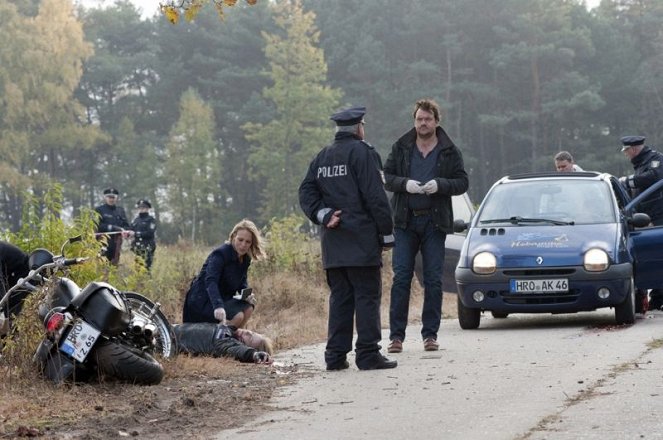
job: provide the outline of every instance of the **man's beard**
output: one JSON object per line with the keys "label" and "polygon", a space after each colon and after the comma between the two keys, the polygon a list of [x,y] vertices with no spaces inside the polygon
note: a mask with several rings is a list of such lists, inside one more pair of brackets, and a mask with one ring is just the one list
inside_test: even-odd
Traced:
{"label": "man's beard", "polygon": [[429,132],[425,133],[421,133],[420,130],[417,130],[417,135],[420,139],[427,140],[432,138],[435,134],[435,130],[430,130]]}

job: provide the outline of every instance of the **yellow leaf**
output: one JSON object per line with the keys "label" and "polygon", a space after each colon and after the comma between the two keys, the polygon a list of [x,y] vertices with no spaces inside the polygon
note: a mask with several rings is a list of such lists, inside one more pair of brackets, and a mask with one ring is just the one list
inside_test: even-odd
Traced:
{"label": "yellow leaf", "polygon": [[192,2],[192,3],[189,7],[185,9],[185,20],[189,22],[190,22],[197,16],[199,12],[202,7],[201,3]]}
{"label": "yellow leaf", "polygon": [[246,2],[250,5],[255,5],[257,2],[257,0],[246,0]]}
{"label": "yellow leaf", "polygon": [[237,0],[224,0],[224,3],[228,6],[234,6],[236,4]]}
{"label": "yellow leaf", "polygon": [[176,24],[178,22],[179,18],[179,13],[177,9],[175,7],[167,5],[161,5],[161,10],[162,12],[165,16],[172,24]]}

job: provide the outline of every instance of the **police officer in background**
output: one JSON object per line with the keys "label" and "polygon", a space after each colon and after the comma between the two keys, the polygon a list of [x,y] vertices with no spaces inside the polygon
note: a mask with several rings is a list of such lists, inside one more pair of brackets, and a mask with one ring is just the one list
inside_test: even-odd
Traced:
{"label": "police officer in background", "polygon": [[140,213],[132,220],[131,228],[134,232],[133,240],[131,245],[131,249],[134,253],[142,258],[148,271],[150,270],[153,262],[153,258],[156,247],[155,234],[157,228],[155,218],[148,213],[151,208],[151,203],[146,199],[141,199],[135,204]]}
{"label": "police officer in background", "polygon": [[357,338],[355,346],[357,367],[362,370],[395,368],[398,362],[389,360],[380,353],[381,327],[380,313],[381,291],[381,254],[384,247],[393,242],[391,211],[383,185],[379,155],[364,139],[364,107],[353,107],[334,114],[330,118],[337,126],[334,142],[321,150],[311,163],[304,179],[299,188],[299,199],[302,210],[310,220],[321,227],[321,240],[323,267],[326,271],[330,292],[327,342],[325,356],[327,370],[342,370],[350,367],[345,355],[352,350],[353,324],[356,315]]}
{"label": "police officer in background", "polygon": [[[620,177],[619,181],[630,191],[632,198],[644,191],[663,177],[663,154],[645,145],[645,136],[625,136],[621,138],[622,146],[621,150],[631,162],[635,171],[632,175]],[[653,194],[640,204],[642,211],[649,215],[654,226],[663,225],[663,190]],[[663,289],[652,289],[650,292],[649,309],[661,309],[663,305]]]}
{"label": "police officer in background", "polygon": [[98,206],[94,209],[100,216],[97,228],[97,237],[107,236],[107,249],[102,253],[112,264],[116,265],[119,263],[122,241],[123,238],[130,237],[133,233],[130,229],[130,225],[123,207],[117,205],[117,201],[119,197],[119,191],[114,188],[108,188],[103,191],[104,199],[104,204]]}

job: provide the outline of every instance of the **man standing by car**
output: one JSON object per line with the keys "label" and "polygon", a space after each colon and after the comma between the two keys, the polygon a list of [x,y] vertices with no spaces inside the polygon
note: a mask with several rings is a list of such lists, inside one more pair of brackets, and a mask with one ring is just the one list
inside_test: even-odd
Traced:
{"label": "man standing by car", "polygon": [[556,171],[561,172],[579,172],[584,170],[575,163],[572,155],[567,151],[559,151],[554,157],[555,167]]}
{"label": "man standing by car", "polygon": [[393,281],[391,291],[390,318],[390,344],[388,350],[391,354],[401,352],[408,320],[411,281],[413,276],[416,255],[420,250],[422,254],[424,280],[424,298],[421,333],[426,351],[438,350],[437,334],[440,326],[442,305],[442,274],[446,234],[453,232],[453,213],[451,196],[465,193],[468,188],[468,177],[464,169],[462,154],[439,124],[440,120],[439,106],[432,100],[424,99],[416,102],[414,108],[414,127],[394,143],[384,169],[387,190],[394,192],[392,203],[395,227],[395,245],[393,257]]}
{"label": "man standing by car", "polygon": [[[621,150],[632,163],[634,170],[634,174],[627,176],[620,177],[619,181],[630,191],[632,198],[644,191],[663,177],[663,154],[645,145],[645,136],[625,136],[621,138],[622,146]],[[649,196],[645,201],[641,203],[642,211],[649,215],[653,226],[663,226],[663,190]],[[650,310],[663,308],[663,289],[652,289],[650,293],[649,306]]]}
{"label": "man standing by car", "polygon": [[395,368],[398,362],[389,360],[380,353],[381,328],[380,317],[381,287],[381,254],[385,241],[384,237],[392,234],[393,225],[390,208],[380,173],[379,157],[372,147],[364,141],[364,107],[353,107],[334,114],[331,118],[337,126],[334,142],[321,150],[310,165],[307,173],[299,188],[299,199],[301,208],[310,220],[321,227],[321,240],[323,264],[330,289],[328,327],[328,338],[325,352],[326,370],[342,370],[350,367],[345,355],[352,350],[353,326],[356,317],[357,338],[355,346],[357,367],[362,370]]}

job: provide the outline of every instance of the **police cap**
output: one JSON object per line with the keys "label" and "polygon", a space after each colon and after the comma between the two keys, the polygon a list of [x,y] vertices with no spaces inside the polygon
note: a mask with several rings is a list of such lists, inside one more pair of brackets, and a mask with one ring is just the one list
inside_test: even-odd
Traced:
{"label": "police cap", "polygon": [[366,112],[366,107],[350,107],[352,108],[345,109],[333,114],[330,118],[332,120],[339,126],[348,126],[355,125],[362,122],[364,116]]}
{"label": "police cap", "polygon": [[621,151],[624,151],[629,148],[635,146],[644,145],[645,137],[641,136],[625,136],[621,138],[621,141],[623,145]]}
{"label": "police cap", "polygon": [[111,188],[106,188],[103,192],[104,195],[113,195],[117,196],[119,195],[119,191],[117,189],[110,187]]}
{"label": "police cap", "polygon": [[152,207],[150,202],[146,199],[141,199],[136,202],[136,207],[139,208],[150,208]]}

